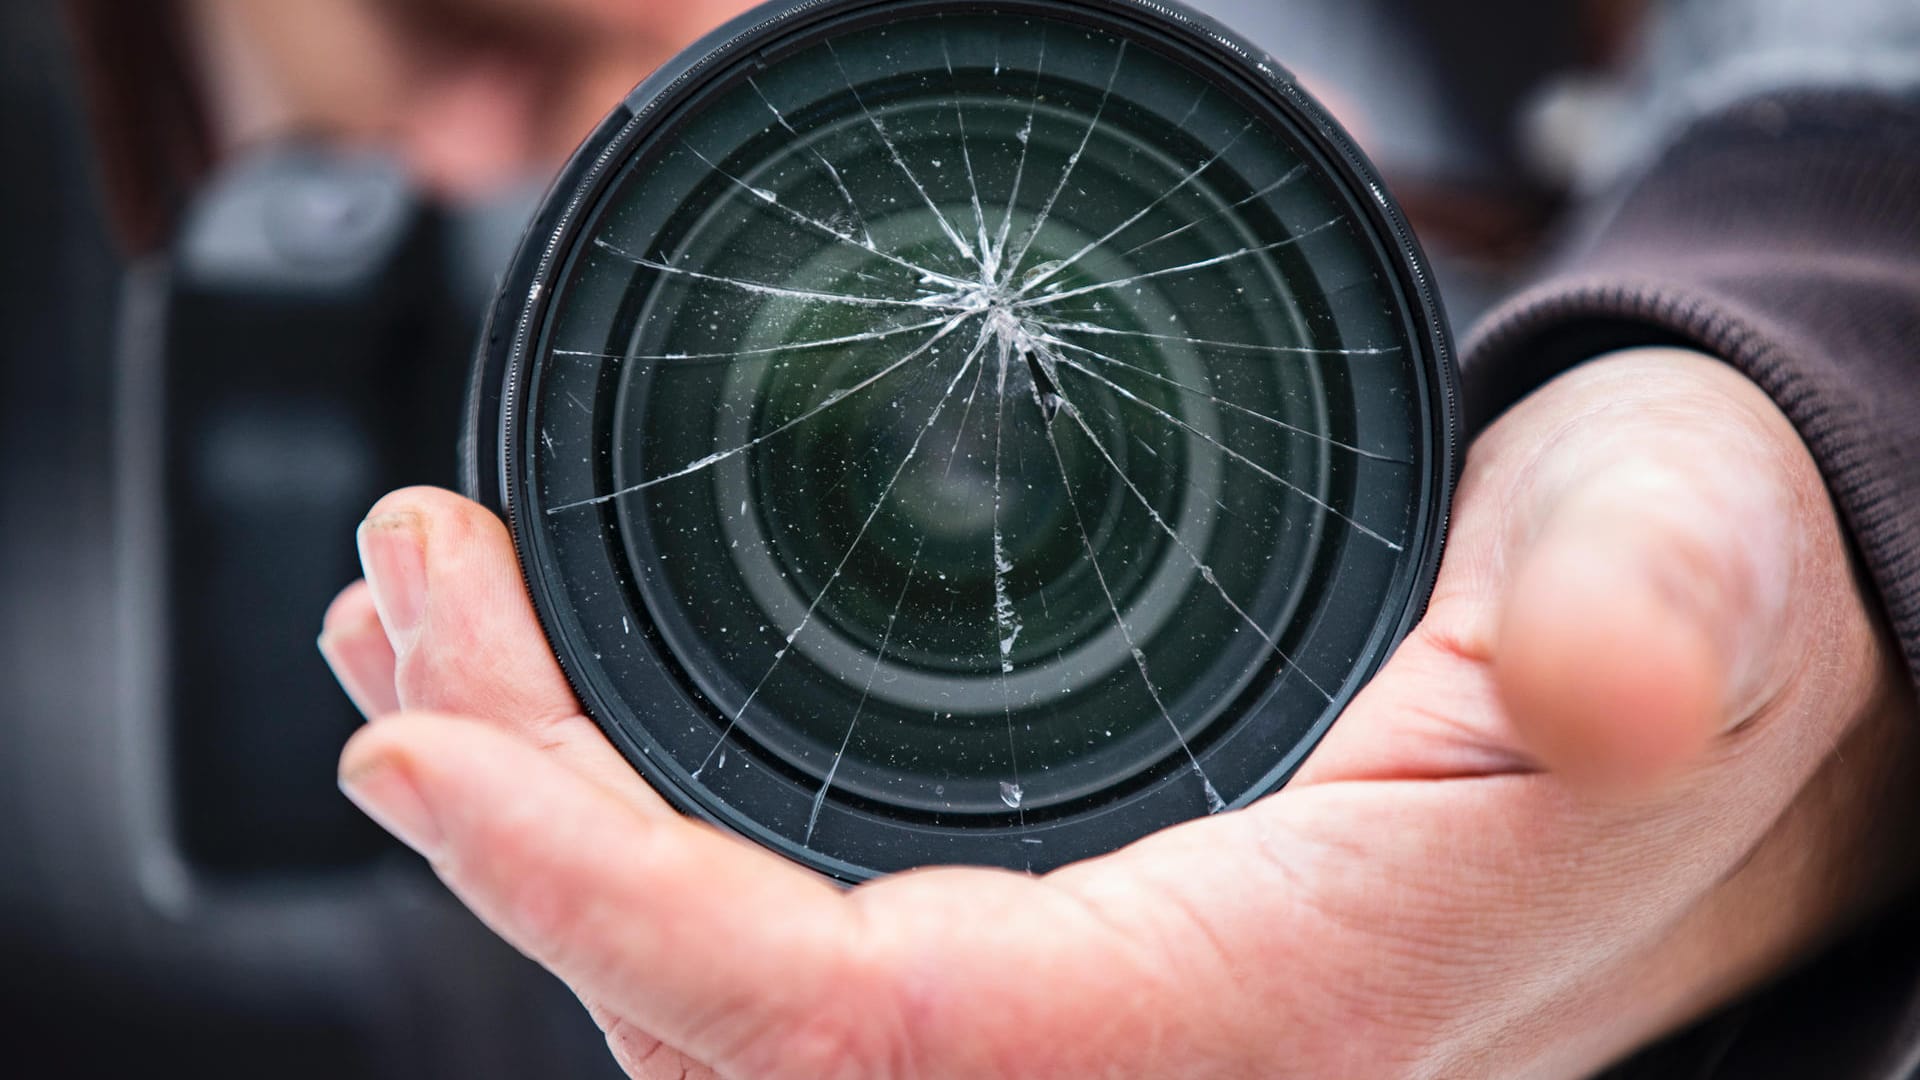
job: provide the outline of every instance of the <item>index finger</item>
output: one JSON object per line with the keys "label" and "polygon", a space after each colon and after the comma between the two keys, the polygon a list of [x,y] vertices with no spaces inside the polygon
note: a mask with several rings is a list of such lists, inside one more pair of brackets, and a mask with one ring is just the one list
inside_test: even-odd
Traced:
{"label": "index finger", "polygon": [[862,1013],[876,1000],[851,904],[828,882],[703,824],[667,812],[643,813],[539,751],[488,723],[431,714],[403,714],[363,729],[348,745],[341,762],[342,789],[375,819],[428,858],[447,885],[495,931],[566,981],[577,993],[700,1061],[750,1073],[776,1043],[783,1058],[815,1051],[832,1060],[854,1054],[833,1034],[883,1030]]}

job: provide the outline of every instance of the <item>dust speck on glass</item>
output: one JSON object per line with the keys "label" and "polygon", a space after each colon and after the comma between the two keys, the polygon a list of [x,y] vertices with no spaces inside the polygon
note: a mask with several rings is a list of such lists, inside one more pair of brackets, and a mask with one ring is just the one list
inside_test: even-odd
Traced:
{"label": "dust speck on glass", "polygon": [[1424,601],[1448,474],[1444,334],[1419,305],[1411,261],[1363,190],[1257,80],[1130,5],[891,4],[873,19],[870,4],[840,3],[680,79],[572,224],[503,394],[515,403],[500,446],[511,518],[544,623],[586,704],[637,766],[678,803],[845,881],[930,862],[973,862],[1042,870],[1255,798],[1281,784]]}

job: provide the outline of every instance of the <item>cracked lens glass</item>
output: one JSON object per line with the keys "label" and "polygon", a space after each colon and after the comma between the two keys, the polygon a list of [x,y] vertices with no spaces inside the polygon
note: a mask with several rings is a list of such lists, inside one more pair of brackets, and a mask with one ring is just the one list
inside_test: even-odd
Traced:
{"label": "cracked lens glass", "polygon": [[844,878],[942,860],[1046,868],[1265,793],[1297,764],[1409,603],[1406,565],[1434,484],[1423,420],[1433,394],[1396,275],[1359,205],[1270,106],[1173,46],[1076,21],[945,13],[832,32],[724,72],[632,151],[563,263],[532,365],[521,446],[532,556],[565,610],[549,629],[640,764],[706,813]]}

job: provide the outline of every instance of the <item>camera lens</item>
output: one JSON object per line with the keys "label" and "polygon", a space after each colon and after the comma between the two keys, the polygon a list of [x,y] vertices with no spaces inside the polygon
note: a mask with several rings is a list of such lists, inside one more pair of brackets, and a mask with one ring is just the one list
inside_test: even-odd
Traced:
{"label": "camera lens", "polygon": [[814,1],[763,7],[701,43],[640,87],[588,143],[550,196],[510,275],[475,377],[469,482],[509,519],[540,618],[583,703],[640,772],[677,804],[843,881],[930,863],[965,862],[1044,870],[1277,789],[1421,611],[1437,563],[1453,469],[1452,377],[1446,332],[1411,234],[1347,139],[1277,66],[1204,19],[1146,0],[975,2]]}

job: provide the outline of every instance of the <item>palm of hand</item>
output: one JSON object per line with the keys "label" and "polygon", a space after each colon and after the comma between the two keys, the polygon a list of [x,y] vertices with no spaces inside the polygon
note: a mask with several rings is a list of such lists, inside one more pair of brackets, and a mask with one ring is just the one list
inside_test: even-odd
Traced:
{"label": "palm of hand", "polygon": [[1849,571],[1844,542],[1804,449],[1758,391],[1706,359],[1669,354],[1611,359],[1559,381],[1513,412],[1476,445],[1456,503],[1454,533],[1429,615],[1282,794],[1040,878],[976,869],[917,871],[843,893],[754,848],[672,814],[579,713],[526,604],[503,529],[481,509],[439,492],[407,491],[386,499],[361,538],[379,593],[356,585],[330,611],[323,648],[374,724],[353,741],[341,766],[349,793],[417,848],[490,925],[572,984],[634,1076],[1140,1076],[1578,1074],[1746,987],[1873,895],[1888,875],[1851,843],[1907,765],[1892,673]]}

